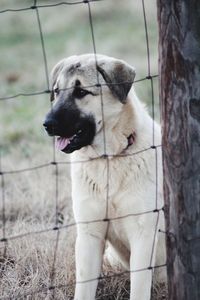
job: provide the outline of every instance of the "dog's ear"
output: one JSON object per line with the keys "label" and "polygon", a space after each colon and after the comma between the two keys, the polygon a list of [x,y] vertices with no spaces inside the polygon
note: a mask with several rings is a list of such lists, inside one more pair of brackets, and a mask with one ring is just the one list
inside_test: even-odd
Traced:
{"label": "dog's ear", "polygon": [[52,90],[51,91],[50,100],[53,101],[54,99],[54,92],[53,90],[59,74],[62,69],[64,65],[65,59],[62,60],[55,65],[51,72],[50,77]]}
{"label": "dog's ear", "polygon": [[123,61],[119,60],[114,60],[113,58],[113,60],[106,62],[108,61],[99,62],[97,66],[98,71],[102,76],[113,94],[115,96],[123,103],[126,103],[127,96],[130,90],[134,80],[135,76],[135,70],[129,65]]}

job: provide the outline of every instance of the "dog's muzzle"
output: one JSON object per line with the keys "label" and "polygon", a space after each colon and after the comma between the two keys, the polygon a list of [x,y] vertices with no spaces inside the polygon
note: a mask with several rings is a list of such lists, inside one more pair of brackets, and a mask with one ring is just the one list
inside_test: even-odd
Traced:
{"label": "dog's muzzle", "polygon": [[46,118],[45,123],[44,121],[43,125],[49,136],[56,136],[56,148],[66,153],[71,153],[76,150],[80,149],[91,144],[94,138],[96,132],[96,128],[94,119],[90,116],[80,117],[76,119],[74,118],[57,118],[51,113],[49,113]]}

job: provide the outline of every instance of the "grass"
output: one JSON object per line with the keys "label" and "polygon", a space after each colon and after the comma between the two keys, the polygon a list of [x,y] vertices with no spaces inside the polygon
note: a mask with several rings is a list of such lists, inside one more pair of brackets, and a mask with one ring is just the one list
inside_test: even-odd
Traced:
{"label": "grass", "polygon": [[[15,299],[63,299],[72,299],[74,288],[74,250],[75,228],[61,230],[54,269],[53,262],[57,231],[51,231],[40,234],[30,234],[23,238],[9,240],[5,250],[4,243],[0,243],[0,298]],[[43,95],[25,97],[21,96],[14,99],[0,101],[0,115],[1,125],[0,136],[1,158],[1,167],[3,171],[18,170],[50,162],[55,159],[51,140],[42,129],[43,118],[50,107],[49,96]],[[47,89],[41,45],[35,10],[21,12],[8,12],[0,14],[0,28],[1,52],[0,61],[1,69],[0,78],[1,82],[0,91],[0,98],[21,93],[30,93]],[[4,175],[5,222],[6,237],[10,237],[55,227],[56,175],[55,165],[36,170]],[[121,58],[135,66],[137,75],[136,79],[147,77],[147,62],[144,26],[140,0],[131,1],[107,0],[91,3],[97,52]],[[49,71],[59,59],[70,55],[84,53],[93,51],[88,15],[87,5],[77,6],[59,6],[52,8],[41,8],[39,12],[41,20]],[[58,198],[57,209],[60,225],[66,225],[73,221],[70,192],[69,164],[58,164]],[[114,277],[100,282],[96,299],[129,299],[129,275],[122,277]],[[147,0],[146,5],[151,57],[152,74],[157,74],[157,33],[155,0]],[[136,91],[151,110],[151,95],[150,82],[146,81],[135,84]],[[25,7],[32,5],[33,1],[26,0],[0,0],[0,10]],[[165,299],[165,288],[158,288],[154,289],[153,299]],[[47,292],[33,293],[41,290],[45,291],[50,284],[65,285],[61,288]],[[67,155],[60,153],[56,153],[56,160],[65,162],[69,160]],[[155,82],[155,102],[158,103],[157,79]],[[38,4],[53,4],[59,1],[38,1]],[[106,265],[103,269],[105,273],[116,272]],[[54,282],[49,278],[55,268]],[[3,222],[3,213],[0,213],[1,229]],[[155,108],[157,119],[159,110],[157,104]],[[3,206],[1,201],[1,211],[3,212]]]}

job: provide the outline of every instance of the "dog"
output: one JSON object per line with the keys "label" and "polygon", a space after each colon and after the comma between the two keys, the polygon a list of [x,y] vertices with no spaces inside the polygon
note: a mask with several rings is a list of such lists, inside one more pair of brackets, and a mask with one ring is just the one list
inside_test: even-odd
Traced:
{"label": "dog", "polygon": [[[162,181],[162,174],[161,139],[160,126],[152,120],[145,107],[137,97],[132,86],[135,78],[135,71],[133,67],[121,60],[98,54],[84,54],[63,59],[54,67],[51,74],[53,91],[51,97],[53,103],[52,108],[47,115],[43,125],[50,136],[56,136],[56,147],[63,152],[71,155],[71,162],[72,194],[74,215],[77,225],[77,234],[75,254],[76,264],[76,277],[75,300],[94,300],[104,254],[112,265],[119,263],[122,268],[130,273],[131,284],[130,293],[130,300],[149,300],[151,296],[152,275],[154,267],[165,263],[165,241],[163,235],[158,233],[159,229],[164,229]],[[165,280],[165,270],[157,268],[159,281]],[[104,246],[107,240],[108,246]]]}

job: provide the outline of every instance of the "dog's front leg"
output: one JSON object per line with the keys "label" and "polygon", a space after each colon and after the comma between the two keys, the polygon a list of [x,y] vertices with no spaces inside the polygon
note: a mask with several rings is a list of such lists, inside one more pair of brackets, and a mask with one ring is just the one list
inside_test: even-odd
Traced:
{"label": "dog's front leg", "polygon": [[[152,276],[152,269],[148,267],[155,265],[154,264],[154,259],[156,247],[156,240],[153,244],[153,238],[154,234],[153,230],[148,234],[142,234],[139,239],[140,240],[135,241],[131,247],[130,269],[131,271],[131,291],[130,300],[150,300],[151,296]],[[152,248],[154,244],[154,250]],[[153,229],[153,224],[152,227]]]}
{"label": "dog's front leg", "polygon": [[74,300],[94,300],[96,292],[98,282],[98,278],[100,274],[101,270],[104,248],[105,242],[104,229],[101,234],[97,234],[91,233],[96,230],[91,230],[91,227],[98,226],[95,224],[91,224],[89,225],[82,225],[85,229],[86,226],[90,227],[90,230],[83,230],[83,228],[78,228],[78,234],[76,242],[76,284],[75,295]]}

